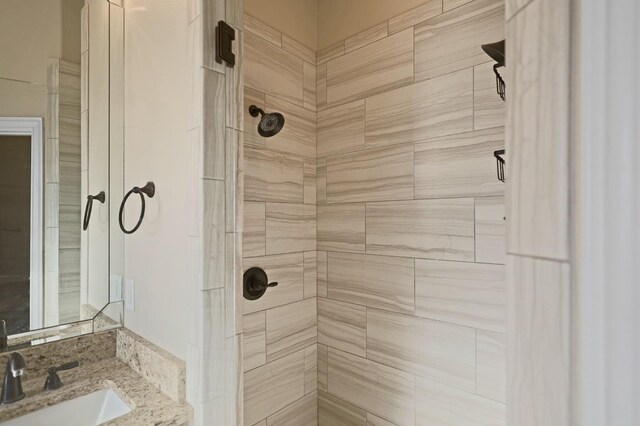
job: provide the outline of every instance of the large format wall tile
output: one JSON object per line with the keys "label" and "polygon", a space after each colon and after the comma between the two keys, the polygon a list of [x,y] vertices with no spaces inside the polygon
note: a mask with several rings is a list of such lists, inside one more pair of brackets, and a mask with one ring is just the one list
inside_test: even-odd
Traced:
{"label": "large format wall tile", "polygon": [[370,413],[367,413],[367,426],[395,426],[394,424]]}
{"label": "large format wall tile", "polygon": [[252,16],[248,14],[244,14],[244,29],[249,32],[258,36],[261,38],[270,42],[277,46],[281,46],[282,42],[282,36],[280,32],[259,20]]}
{"label": "large format wall tile", "polygon": [[416,375],[471,391],[475,391],[476,356],[475,351],[475,330],[442,322],[389,312],[370,309],[367,312],[367,359],[379,362]]}
{"label": "large format wall tile", "polygon": [[[506,425],[506,410],[504,404],[476,395],[472,393],[426,379],[417,377],[416,382],[416,424],[424,426],[443,425],[481,425],[502,426]],[[554,422],[545,424],[563,424]]]}
{"label": "large format wall tile", "polygon": [[366,426],[366,411],[324,392],[318,392],[318,422],[319,426]]}
{"label": "large format wall tile", "polygon": [[321,205],[317,207],[317,240],[318,250],[332,251],[365,252],[365,203],[350,203],[348,204],[343,204]]}
{"label": "large format wall tile", "polygon": [[[496,92],[496,77],[493,68],[495,62],[491,61],[474,67],[474,129],[478,130],[500,126],[504,126],[506,119],[506,110],[505,103]],[[504,80],[506,78],[506,68],[500,68],[499,71]],[[509,82],[505,83],[509,86]]]}
{"label": "large format wall tile", "polygon": [[243,220],[243,256],[247,257],[254,256],[265,256],[265,250],[266,227],[265,222],[265,203],[259,202],[245,202],[243,210],[244,215]]}
{"label": "large format wall tile", "polygon": [[304,107],[314,111],[316,111],[317,97],[316,95],[317,91],[317,66],[306,61],[303,63],[304,91]]}
{"label": "large format wall tile", "polygon": [[506,351],[506,336],[503,334],[479,330],[476,333],[477,384],[477,394],[502,402],[506,402],[506,360],[507,356]]}
{"label": "large format wall tile", "polygon": [[473,130],[473,69],[467,69],[426,81],[376,95],[367,99],[366,112],[366,144],[385,145],[406,142],[422,141],[429,138]]}
{"label": "large format wall tile", "polygon": [[504,197],[483,197],[475,199],[476,254],[476,262],[506,264],[505,209],[505,204]]}
{"label": "large format wall tile", "polygon": [[317,390],[318,380],[318,344],[313,345],[309,346],[304,349],[305,355],[305,394],[308,394]]}
{"label": "large format wall tile", "polygon": [[271,308],[293,302],[303,299],[304,294],[303,285],[303,252],[260,257],[246,258],[243,261],[245,270],[251,267],[258,266],[264,269],[270,281],[274,281],[279,283],[279,285],[268,289],[267,293],[260,299],[253,301],[243,299],[243,303],[244,313],[249,313]]}
{"label": "large format wall tile", "polygon": [[569,41],[570,1],[534,1],[508,22],[507,51],[514,53],[507,56],[507,68],[509,72],[509,97],[514,100],[508,103],[509,125],[507,129],[508,152],[507,175],[509,187],[515,189],[509,193],[507,245],[509,253],[562,260],[568,260],[570,251],[569,227],[569,163],[570,119],[569,114],[570,66]]}
{"label": "large format wall tile", "polygon": [[311,251],[316,249],[316,208],[314,205],[300,204],[266,203],[266,254],[272,254],[302,251]]}
{"label": "large format wall tile", "polygon": [[377,308],[401,312],[414,312],[414,260],[407,258],[340,253],[328,253],[328,297],[330,298]]}
{"label": "large format wall tile", "polygon": [[509,424],[528,426],[557,424],[562,425],[570,424],[571,405],[570,401],[571,377],[570,351],[571,345],[570,331],[571,325],[570,264],[549,260],[535,259],[510,255],[508,259],[508,321],[510,325],[508,347],[510,353],[507,371],[509,395]]}
{"label": "large format wall tile", "polygon": [[310,393],[267,418],[266,426],[317,426],[317,393]]}
{"label": "large format wall tile", "polygon": [[316,53],[311,49],[307,47],[301,43],[283,33],[282,38],[282,48],[298,57],[303,59],[307,62],[315,65],[316,61]]}
{"label": "large format wall tile", "polygon": [[423,4],[402,14],[392,18],[388,21],[389,33],[392,34],[410,27],[438,15],[442,13],[442,0],[426,0]]}
{"label": "large format wall tile", "polygon": [[333,395],[372,413],[388,419],[399,425],[413,425],[415,404],[414,376],[378,363],[331,348],[329,348],[329,392]]}
{"label": "large format wall tile", "polygon": [[266,315],[266,350],[267,362],[270,362],[281,357],[305,348],[316,343],[317,339],[317,317],[316,300],[313,298],[304,300],[267,310]]}
{"label": "large format wall tile", "polygon": [[318,112],[317,119],[317,155],[320,156],[354,148],[364,146],[365,120],[365,104],[364,100],[356,101]]}
{"label": "large format wall tile", "polygon": [[[315,158],[316,148],[316,117],[315,112],[303,107],[284,101],[272,96],[266,95],[266,106],[268,111],[276,111],[282,113],[285,118],[285,125],[281,131],[276,135],[266,139],[266,146],[271,149],[309,158]],[[256,118],[256,126],[258,119]]]}
{"label": "large format wall tile", "polygon": [[367,203],[366,226],[366,247],[367,253],[449,260],[474,261],[474,200],[470,198],[457,199],[425,200],[372,203]]}
{"label": "large format wall tile", "polygon": [[497,179],[495,159],[493,155],[494,150],[504,149],[504,128],[500,127],[486,130],[458,134],[432,139],[424,143],[416,144],[414,157],[415,167],[415,198],[438,198],[476,196],[485,195],[503,195],[505,190],[505,185]]}
{"label": "large format wall tile", "polygon": [[416,81],[428,79],[473,66],[487,61],[488,57],[479,46],[484,44],[491,43],[504,39],[504,2],[500,0],[475,0],[465,5],[428,20],[415,27],[415,75]]}
{"label": "large format wall tile", "polygon": [[243,366],[245,372],[266,363],[266,320],[264,310],[253,314],[243,316]]}
{"label": "large format wall tile", "polygon": [[297,202],[302,203],[304,195],[303,190],[303,162],[300,158],[282,153],[273,152],[263,147],[248,147],[244,148],[244,167],[245,201]]}
{"label": "large format wall tile", "polygon": [[245,42],[244,46],[245,50],[244,60],[245,70],[244,77],[246,86],[286,99],[299,105],[303,105],[303,60],[265,40],[247,31],[244,38]]}
{"label": "large format wall tile", "polygon": [[352,153],[330,156],[327,160],[327,203],[376,201],[413,198],[413,145],[399,145],[395,146],[369,149]]}
{"label": "large format wall tile", "polygon": [[251,116],[248,112],[249,106],[254,105],[264,110],[266,107],[265,94],[257,90],[244,86],[244,102],[245,112],[243,115],[243,142],[245,146],[249,144],[264,146],[266,139],[258,134],[257,127],[259,122],[258,118]]}
{"label": "large format wall tile", "polygon": [[388,36],[388,26],[387,22],[384,22],[345,39],[345,53],[351,52]]}
{"label": "large format wall tile", "polygon": [[328,376],[327,378],[328,370],[328,346],[321,344],[317,344],[317,348],[318,364],[317,368],[318,378],[318,390],[325,392],[328,390]]}
{"label": "large format wall tile", "polygon": [[315,251],[304,252],[304,298],[313,297],[317,295],[317,252]]}
{"label": "large format wall tile", "polygon": [[304,352],[302,350],[244,373],[244,424],[252,425],[277,411],[304,396]]}
{"label": "large format wall tile", "polygon": [[332,60],[327,63],[327,101],[330,106],[353,100],[362,99],[372,94],[413,82],[413,29],[408,29]]}
{"label": "large format wall tile", "polygon": [[505,269],[503,265],[482,264],[463,262],[435,261],[431,260],[417,259],[415,266],[416,315],[423,317],[476,328],[505,333],[506,309]]}
{"label": "large format wall tile", "polygon": [[366,356],[366,308],[362,306],[322,298],[318,298],[318,342],[357,355],[364,357]]}

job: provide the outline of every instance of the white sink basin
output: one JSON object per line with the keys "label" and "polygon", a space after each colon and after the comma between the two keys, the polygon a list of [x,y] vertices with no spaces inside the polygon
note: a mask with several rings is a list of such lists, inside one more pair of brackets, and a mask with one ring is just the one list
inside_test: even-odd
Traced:
{"label": "white sink basin", "polygon": [[88,426],[99,425],[126,414],[132,410],[127,405],[117,394],[110,389],[105,389],[38,410],[28,414],[2,423],[2,425],[11,426],[50,426],[54,425],[77,426]]}

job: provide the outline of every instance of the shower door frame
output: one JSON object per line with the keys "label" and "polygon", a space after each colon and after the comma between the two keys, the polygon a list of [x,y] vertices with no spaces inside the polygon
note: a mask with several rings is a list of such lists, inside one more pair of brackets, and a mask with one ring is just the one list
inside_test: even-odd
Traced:
{"label": "shower door frame", "polygon": [[31,179],[30,258],[30,275],[29,279],[30,293],[30,330],[42,328],[44,315],[43,302],[44,297],[43,278],[43,249],[44,228],[43,219],[43,184],[43,119],[39,117],[0,117],[0,135],[7,136],[29,136],[31,145]]}

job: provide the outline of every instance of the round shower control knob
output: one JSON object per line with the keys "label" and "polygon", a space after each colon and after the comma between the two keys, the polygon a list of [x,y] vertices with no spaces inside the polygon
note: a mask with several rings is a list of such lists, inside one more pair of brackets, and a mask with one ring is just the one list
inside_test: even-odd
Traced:
{"label": "round shower control knob", "polygon": [[259,267],[252,267],[245,271],[243,277],[243,295],[248,300],[258,300],[266,292],[267,288],[277,286],[278,282],[273,282],[269,283],[265,271]]}

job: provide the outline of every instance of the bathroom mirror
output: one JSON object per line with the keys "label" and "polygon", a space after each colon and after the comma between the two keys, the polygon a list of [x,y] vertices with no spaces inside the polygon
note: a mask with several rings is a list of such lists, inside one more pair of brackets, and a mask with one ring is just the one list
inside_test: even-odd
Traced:
{"label": "bathroom mirror", "polygon": [[122,97],[123,71],[123,12],[121,2],[112,0],[3,0],[0,6],[0,334],[5,327],[11,343],[36,338],[58,338],[65,335],[75,335],[122,324],[121,290],[122,238],[114,232],[113,215],[122,197],[123,143]]}

